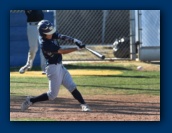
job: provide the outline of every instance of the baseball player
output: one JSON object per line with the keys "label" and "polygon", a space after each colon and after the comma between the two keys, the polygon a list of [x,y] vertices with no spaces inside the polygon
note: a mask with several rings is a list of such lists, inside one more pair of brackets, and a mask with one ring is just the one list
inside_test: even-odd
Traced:
{"label": "baseball player", "polygon": [[[35,58],[36,53],[38,50],[38,45],[39,47],[38,42],[39,38],[38,34],[37,27],[38,22],[44,19],[44,15],[42,11],[43,10],[25,10],[25,13],[27,17],[27,32],[29,47],[28,57],[27,60],[26,65],[20,68],[19,73],[23,74],[24,73],[29,69],[30,70],[32,68],[33,62]],[[46,64],[45,59],[42,53],[42,51],[40,51],[40,55],[41,63],[42,74],[45,74],[45,68]]]}
{"label": "baseball player", "polygon": [[[67,54],[85,48],[85,46],[81,41],[71,37],[57,33],[56,29],[50,21],[46,20],[43,20],[38,23],[38,30],[40,34],[41,38],[41,47],[43,54],[46,59],[47,65],[46,70],[46,74],[48,78],[49,82],[49,88],[48,92],[44,93],[43,94],[36,97],[32,97],[28,96],[21,106],[21,110],[24,111],[27,109],[33,104],[37,102],[49,100],[53,100],[57,97],[60,87],[61,84],[66,88],[81,105],[82,111],[91,111],[90,109],[84,100],[80,92],[77,90],[76,85],[73,81],[71,75],[63,65],[62,62],[62,54]],[[54,43],[54,40],[58,40],[58,39],[66,41],[72,43],[74,43],[78,46],[74,48],[62,48],[58,43]]]}

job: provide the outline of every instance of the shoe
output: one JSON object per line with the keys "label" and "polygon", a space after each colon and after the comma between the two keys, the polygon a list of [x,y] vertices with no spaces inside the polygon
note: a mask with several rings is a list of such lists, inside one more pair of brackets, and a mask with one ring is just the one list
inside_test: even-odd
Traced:
{"label": "shoe", "polygon": [[29,68],[30,67],[26,65],[22,67],[21,67],[19,71],[20,74],[26,73],[24,72],[27,71]]}
{"label": "shoe", "polygon": [[45,75],[47,73],[44,71],[42,71],[42,75]]}
{"label": "shoe", "polygon": [[31,97],[29,95],[24,102],[23,102],[21,106],[21,110],[24,111],[28,109],[32,104],[32,102],[30,102]]}
{"label": "shoe", "polygon": [[82,111],[87,112],[91,111],[91,109],[89,108],[87,104],[81,104]]}

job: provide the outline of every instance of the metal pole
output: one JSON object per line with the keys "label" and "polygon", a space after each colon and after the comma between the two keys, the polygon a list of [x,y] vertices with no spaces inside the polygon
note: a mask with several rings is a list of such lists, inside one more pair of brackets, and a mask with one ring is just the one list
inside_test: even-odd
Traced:
{"label": "metal pole", "polygon": [[55,28],[57,26],[56,21],[56,10],[53,10],[54,23]]}
{"label": "metal pole", "polygon": [[104,44],[105,38],[105,32],[106,28],[105,30],[106,22],[106,18],[108,14],[108,11],[107,10],[103,10],[103,18],[102,22],[103,20],[102,25],[102,44]]}
{"label": "metal pole", "polygon": [[138,10],[137,14],[138,16],[138,38],[139,42],[138,51],[138,57],[140,61],[140,51],[142,44],[142,33],[141,20],[141,10]]}
{"label": "metal pole", "polygon": [[135,10],[130,10],[130,58],[131,60],[135,60],[136,58],[136,52],[135,37]]}

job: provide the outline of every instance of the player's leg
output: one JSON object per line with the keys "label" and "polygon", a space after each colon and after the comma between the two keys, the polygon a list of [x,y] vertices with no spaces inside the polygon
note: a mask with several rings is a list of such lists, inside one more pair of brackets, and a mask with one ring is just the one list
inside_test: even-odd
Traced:
{"label": "player's leg", "polygon": [[47,71],[47,76],[49,80],[49,91],[46,93],[44,93],[38,96],[34,97],[27,97],[25,101],[23,102],[21,106],[21,110],[24,111],[27,109],[33,104],[37,102],[50,100],[54,100],[57,96],[59,91],[62,80],[61,76],[62,78],[60,67],[61,69],[61,65],[50,65],[46,67]]}
{"label": "player's leg", "polygon": [[35,25],[30,25],[28,28],[27,32],[29,45],[29,55],[28,53],[29,56],[27,61],[27,65],[28,63],[30,70],[32,68],[33,62],[35,58],[36,53],[38,50],[38,35],[37,26]]}
{"label": "player's leg", "polygon": [[29,48],[28,56],[27,60],[26,65],[21,68],[20,68],[19,72],[22,73],[23,73],[29,69],[31,69],[33,64],[34,58],[35,60],[36,53],[38,50],[38,35],[37,26],[35,25],[29,25],[28,23],[27,28],[27,33]]}
{"label": "player's leg", "polygon": [[65,87],[65,89],[66,87],[77,101],[78,99],[78,101],[81,105],[82,111],[92,111],[90,109],[83,98],[81,93],[80,93],[76,87],[76,85],[73,81],[73,80],[70,74],[64,66],[62,66],[64,75],[62,83]]}
{"label": "player's leg", "polygon": [[26,99],[21,105],[21,110],[24,111],[28,109],[31,105],[37,102],[50,100],[48,98],[48,97],[47,93],[44,93],[36,97],[32,97],[30,96],[26,97]]}

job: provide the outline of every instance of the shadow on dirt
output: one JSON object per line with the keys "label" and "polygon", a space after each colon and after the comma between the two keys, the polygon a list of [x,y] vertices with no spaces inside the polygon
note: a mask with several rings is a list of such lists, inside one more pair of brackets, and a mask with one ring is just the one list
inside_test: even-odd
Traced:
{"label": "shadow on dirt", "polygon": [[[115,97],[114,95],[114,99],[112,98],[109,99],[108,96],[103,97],[105,98],[99,97],[101,98],[87,98],[86,100],[90,107],[91,107],[92,111],[91,113],[101,113],[103,116],[106,112],[106,114],[122,114],[141,115],[148,115],[146,116],[153,115],[160,115],[160,103],[158,102],[140,102],[135,100],[131,101],[133,100],[128,101],[119,99],[115,99]],[[48,110],[48,113],[55,112],[59,114],[64,115],[67,113],[81,113],[80,110],[80,106],[76,100],[72,98],[67,98],[59,97],[52,101],[48,101],[37,103],[36,103],[31,107],[27,110],[27,112],[32,113],[40,113],[42,110],[43,112],[47,109],[51,108],[51,110]],[[20,107],[21,103],[25,100],[26,97],[20,96],[11,96],[10,101],[10,113],[21,113]]]}

